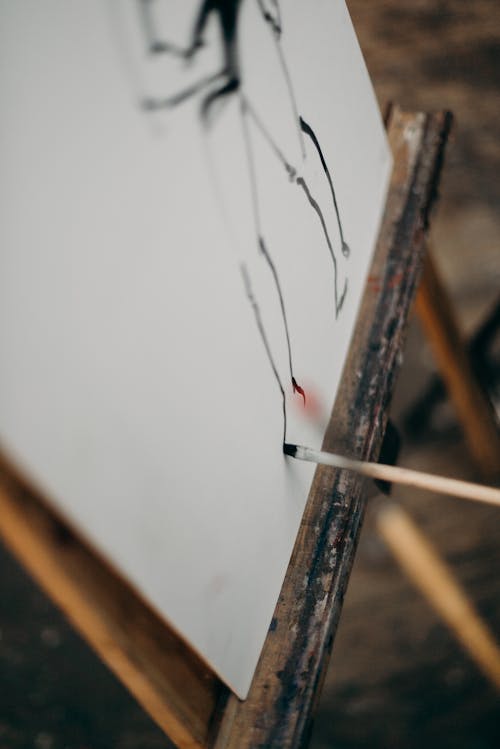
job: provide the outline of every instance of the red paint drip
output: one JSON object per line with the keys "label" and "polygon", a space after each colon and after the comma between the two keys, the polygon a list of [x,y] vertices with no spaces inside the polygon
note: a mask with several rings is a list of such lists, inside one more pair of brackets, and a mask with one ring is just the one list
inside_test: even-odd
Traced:
{"label": "red paint drip", "polygon": [[306,405],[306,395],[304,390],[296,381],[294,377],[292,377],[292,383],[293,391],[294,393],[298,392],[302,397],[303,398],[304,406]]}

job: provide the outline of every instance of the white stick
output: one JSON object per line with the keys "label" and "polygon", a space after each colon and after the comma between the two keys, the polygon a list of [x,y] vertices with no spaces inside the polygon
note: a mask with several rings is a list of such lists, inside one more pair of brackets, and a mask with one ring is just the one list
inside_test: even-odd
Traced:
{"label": "white stick", "polygon": [[285,454],[295,458],[351,471],[376,479],[410,486],[467,499],[484,502],[500,506],[500,489],[408,469],[389,465],[362,461],[348,458],[335,454],[292,444],[285,444],[284,449]]}

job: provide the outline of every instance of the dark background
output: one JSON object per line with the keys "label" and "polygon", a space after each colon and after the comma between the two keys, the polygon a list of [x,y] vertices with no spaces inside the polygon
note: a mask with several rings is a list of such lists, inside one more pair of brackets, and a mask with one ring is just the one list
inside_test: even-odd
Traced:
{"label": "dark background", "polygon": [[[391,99],[411,109],[452,109],[457,119],[446,164],[439,205],[432,231],[436,261],[447,284],[465,330],[471,333],[491,306],[500,289],[500,6],[497,0],[350,0],[349,6],[381,105]],[[496,749],[500,744],[500,714],[498,696],[416,591],[407,582],[376,534],[368,512],[312,739],[312,748],[431,749]],[[169,743],[1,546],[0,549],[0,749],[86,749],[164,747]],[[493,631],[500,634],[500,510],[398,489],[397,495],[443,553]],[[433,413],[430,427],[417,439],[406,433],[401,464],[471,479],[476,477],[451,407],[446,402]],[[393,407],[393,419],[402,427],[406,411],[425,386],[435,366],[416,322],[412,320],[403,369]]]}

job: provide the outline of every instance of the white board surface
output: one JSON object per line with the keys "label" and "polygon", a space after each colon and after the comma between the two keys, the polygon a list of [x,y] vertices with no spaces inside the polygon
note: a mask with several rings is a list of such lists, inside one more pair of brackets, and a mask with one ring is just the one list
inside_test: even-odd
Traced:
{"label": "white board surface", "polygon": [[[201,2],[174,0],[141,3],[136,0],[0,0],[0,437],[2,446],[55,503],[241,697],[247,693],[280,590],[310,486],[314,468],[283,457],[283,406],[278,377],[286,396],[287,440],[319,448],[341,375],[384,204],[391,160],[377,106],[343,0],[254,0],[214,3],[204,30],[204,45],[183,58]],[[223,74],[189,97],[189,90],[221,67],[225,49],[240,83]],[[146,53],[146,33],[173,46],[156,55]],[[236,31],[224,48],[221,19]],[[292,389],[292,373],[308,399]],[[227,95],[207,98],[229,83]]]}

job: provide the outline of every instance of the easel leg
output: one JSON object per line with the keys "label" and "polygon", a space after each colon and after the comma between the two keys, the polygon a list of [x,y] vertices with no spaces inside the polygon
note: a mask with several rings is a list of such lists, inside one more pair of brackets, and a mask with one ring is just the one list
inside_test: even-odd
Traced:
{"label": "easel leg", "polygon": [[431,254],[427,252],[424,264],[422,279],[416,298],[416,309],[434,353],[440,371],[456,409],[458,417],[463,427],[471,453],[478,467],[485,476],[490,477],[498,476],[500,472],[500,433],[493,410],[474,376],[458,326],[446,291],[437,273]]}
{"label": "easel leg", "polygon": [[392,501],[383,501],[377,510],[376,523],[378,531],[404,571],[452,631],[485,675],[496,688],[500,690],[500,649],[488,628],[475,609],[472,603],[446,563],[442,560],[433,546],[421,531],[406,511]]}

